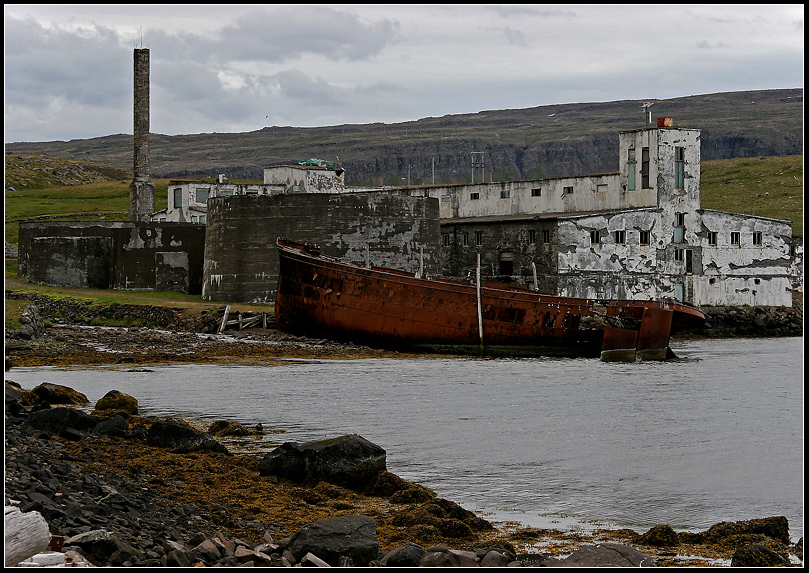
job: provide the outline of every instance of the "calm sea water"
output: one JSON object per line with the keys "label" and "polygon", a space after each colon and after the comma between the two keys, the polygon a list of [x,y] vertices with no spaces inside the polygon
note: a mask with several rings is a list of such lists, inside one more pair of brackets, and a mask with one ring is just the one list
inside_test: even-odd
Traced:
{"label": "calm sea water", "polygon": [[136,396],[144,414],[230,420],[287,430],[271,439],[300,442],[355,432],[387,449],[388,469],[492,520],[514,520],[530,526],[563,528],[584,520],[642,531],[663,522],[679,530],[702,530],[717,522],[786,515],[794,538],[803,536],[803,338],[679,341],[673,346],[680,359],[666,362],[604,363],[594,359],[460,359],[291,361],[278,366],[246,367],[201,366],[154,367],[139,372],[116,369],[16,369],[5,376],[29,388],[46,381],[74,387],[94,402],[112,388]]}

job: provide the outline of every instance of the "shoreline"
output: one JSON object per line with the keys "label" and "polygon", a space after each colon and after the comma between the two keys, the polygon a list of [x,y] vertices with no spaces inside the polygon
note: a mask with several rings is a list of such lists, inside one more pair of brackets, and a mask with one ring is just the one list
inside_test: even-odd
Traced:
{"label": "shoreline", "polygon": [[[480,552],[482,547],[497,547],[526,559],[531,556],[560,560],[571,557],[579,550],[603,544],[620,544],[654,558],[661,566],[729,566],[740,548],[753,542],[774,547],[794,565],[802,564],[802,539],[796,544],[779,542],[759,533],[741,531],[750,523],[787,518],[766,518],[731,524],[719,523],[704,532],[668,532],[669,539],[658,540],[652,534],[657,527],[645,532],[607,526],[597,522],[558,523],[550,527],[528,526],[523,522],[494,520],[490,516],[474,514],[422,487],[389,474],[398,485],[393,492],[358,492],[326,483],[291,483],[279,478],[261,477],[255,468],[260,453],[243,454],[232,446],[241,439],[215,438],[233,452],[224,455],[212,452],[176,452],[143,444],[130,436],[100,436],[87,433],[76,440],[25,427],[24,418],[41,407],[27,406],[19,417],[6,415],[6,500],[17,498],[31,509],[41,509],[58,524],[50,533],[67,537],[95,527],[91,519],[71,523],[63,514],[77,512],[76,507],[57,505],[68,500],[81,503],[76,492],[55,491],[48,502],[42,495],[30,499],[29,491],[45,492],[54,485],[47,475],[74,475],[74,483],[92,481],[104,495],[114,490],[129,500],[111,513],[101,514],[103,528],[112,529],[126,544],[152,547],[161,535],[187,545],[194,536],[221,533],[230,538],[247,540],[248,545],[258,546],[267,535],[275,539],[288,538],[308,523],[337,515],[367,515],[376,520],[381,554],[411,542],[423,547],[451,547],[456,551]],[[171,521],[147,540],[142,539],[143,523],[150,519],[141,513],[134,524],[130,520],[132,507],[151,507],[156,513],[183,522],[182,526]],[[19,475],[8,469],[18,461],[15,455],[41,465],[39,485],[17,486]],[[418,526],[434,518],[435,503],[455,508],[441,518],[444,529]],[[159,419],[129,416],[130,428],[147,425]],[[196,419],[193,424],[199,431],[211,429],[211,422]],[[400,492],[428,491],[430,495],[407,498]],[[710,539],[710,532],[725,528],[725,536]],[[57,463],[72,464],[73,470],[53,468]],[[102,500],[90,500],[89,507],[98,507]],[[273,442],[283,442],[283,433],[279,433]],[[77,408],[101,413],[86,406]]]}
{"label": "shoreline", "polygon": [[[178,364],[236,364],[266,366],[289,360],[392,358],[448,358],[444,355],[415,355],[287,335],[274,329],[252,329],[218,334],[145,328],[103,327],[58,324],[44,329],[30,340],[7,340],[7,380],[13,380],[14,367],[86,368],[91,367],[141,367]],[[276,534],[291,535],[294,528],[325,515],[352,513],[371,514],[380,524],[380,549],[386,551],[409,541],[426,547],[437,544],[461,550],[468,550],[496,544],[509,548],[516,555],[544,555],[550,558],[565,558],[585,547],[607,543],[627,545],[654,557],[659,566],[729,566],[740,543],[763,540],[749,536],[719,543],[696,542],[708,532],[675,532],[682,539],[674,545],[651,545],[639,541],[647,532],[613,528],[597,522],[581,522],[560,527],[529,526],[519,521],[494,521],[495,529],[487,536],[479,533],[474,540],[419,534],[413,528],[388,526],[395,518],[401,523],[412,523],[417,515],[424,516],[424,502],[400,507],[388,498],[376,498],[316,485],[280,487],[287,499],[283,509],[278,509],[262,523],[285,524]],[[142,468],[163,460],[166,454],[150,451],[122,438],[88,437],[77,442],[55,438],[27,436],[28,446],[61,443],[56,447],[60,456],[82,467],[82,475],[94,475],[120,488],[122,476],[136,481]],[[240,497],[241,501],[229,507],[228,514],[213,514],[208,508],[212,502],[184,491],[181,505],[171,511],[186,518],[183,507],[193,507],[191,514],[219,518],[205,522],[206,536],[223,529],[230,535],[250,537],[252,542],[259,542],[265,532],[259,527],[225,527],[225,523],[247,523],[262,512],[263,501],[247,497],[243,490],[226,482],[220,482],[216,470],[208,475],[196,476],[195,480],[212,480],[223,495]],[[226,465],[246,483],[256,484],[255,454],[234,453],[218,463]],[[172,460],[176,471],[191,472],[200,467],[208,454],[185,454]],[[781,544],[777,549],[787,553],[793,565],[802,563],[802,539],[796,544]],[[140,487],[154,489],[154,484],[146,479]],[[10,434],[8,416],[6,422],[7,441]],[[301,502],[307,495],[313,503]],[[158,476],[158,480],[168,482],[169,478]],[[164,493],[164,503],[172,496]],[[7,447],[6,466],[10,458]],[[800,561],[793,553],[800,552]]]}

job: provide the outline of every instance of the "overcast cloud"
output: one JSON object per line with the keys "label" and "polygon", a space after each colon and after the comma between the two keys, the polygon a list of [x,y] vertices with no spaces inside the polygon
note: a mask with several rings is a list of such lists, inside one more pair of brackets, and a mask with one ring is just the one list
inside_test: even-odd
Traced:
{"label": "overcast cloud", "polygon": [[803,5],[550,6],[546,5],[249,5],[245,6],[191,5],[6,5],[5,10],[5,142],[65,140],[132,132],[132,52],[135,47],[151,48],[151,131],[166,134],[253,131],[269,125],[315,126],[380,122],[393,123],[433,116],[564,103],[676,97],[716,92],[803,87]]}

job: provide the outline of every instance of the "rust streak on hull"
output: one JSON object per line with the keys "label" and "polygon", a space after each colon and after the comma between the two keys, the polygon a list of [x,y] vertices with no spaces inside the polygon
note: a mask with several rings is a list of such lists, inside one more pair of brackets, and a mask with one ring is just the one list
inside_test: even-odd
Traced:
{"label": "rust streak on hull", "polygon": [[[546,355],[599,356],[603,350],[618,350],[631,336],[605,337],[604,321],[614,322],[633,333],[637,348],[647,358],[655,358],[662,350],[665,357],[671,330],[702,324],[705,316],[696,308],[669,301],[596,300],[553,296],[510,285],[484,283],[480,285],[480,310],[476,283],[444,278],[420,278],[413,274],[390,269],[360,267],[321,255],[316,245],[278,239],[280,266],[275,314],[278,328],[287,332],[340,340],[349,340],[375,346],[456,353],[523,355]],[[481,339],[478,309],[482,320],[483,345]]]}

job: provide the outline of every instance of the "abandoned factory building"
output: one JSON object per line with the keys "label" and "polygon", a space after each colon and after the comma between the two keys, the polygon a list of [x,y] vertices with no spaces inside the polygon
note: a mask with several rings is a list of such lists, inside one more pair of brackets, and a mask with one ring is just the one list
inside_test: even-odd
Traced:
{"label": "abandoned factory building", "polygon": [[657,125],[619,133],[619,172],[586,176],[470,185],[455,185],[407,189],[409,193],[435,197],[440,203],[443,274],[462,278],[474,272],[480,254],[483,272],[494,280],[514,282],[560,296],[639,299],[669,297],[699,305],[755,305],[792,306],[792,290],[803,290],[802,239],[793,238],[789,221],[702,209],[700,195],[700,130],[673,127],[672,118],[659,118]]}

